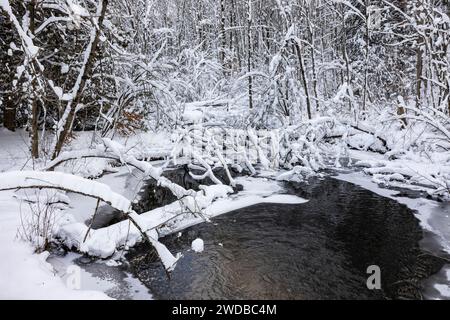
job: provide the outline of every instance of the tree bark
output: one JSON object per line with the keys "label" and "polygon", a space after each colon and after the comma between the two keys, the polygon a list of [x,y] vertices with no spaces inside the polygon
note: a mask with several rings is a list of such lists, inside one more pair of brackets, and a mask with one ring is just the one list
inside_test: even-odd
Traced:
{"label": "tree bark", "polygon": [[[39,143],[38,126],[39,110],[38,99],[36,89],[36,73],[39,72],[35,69],[34,62],[31,68],[35,71],[31,83],[31,87],[32,91],[31,95],[32,103],[31,107],[30,132],[31,154],[32,158],[36,159],[39,158]],[[28,8],[30,16],[30,22],[29,29],[31,34],[34,35],[35,31],[35,18],[36,0],[31,0],[29,4]]]}
{"label": "tree bark", "polygon": [[[248,62],[247,60],[248,67],[247,71],[251,74],[252,68],[252,29],[251,31],[252,25],[252,0],[248,0],[248,19],[247,24],[248,22],[247,41],[247,46],[248,56],[247,54]],[[248,79],[248,91],[249,105],[249,109],[253,109],[253,77],[249,74]]]}
{"label": "tree bark", "polygon": [[311,60],[312,68],[313,80],[312,78],[313,92],[315,99],[316,111],[320,111],[320,104],[318,95],[317,84],[316,58],[315,51],[315,32],[312,25],[310,13],[311,15],[310,9],[309,8],[307,12],[307,16],[308,28],[311,48]]}
{"label": "tree bark", "polygon": [[306,76],[305,69],[305,67],[303,58],[300,45],[298,42],[294,41],[294,43],[297,53],[299,64],[301,76],[305,92],[306,97],[307,111],[308,119],[310,120],[312,119],[311,108],[311,98],[309,92]]}
{"label": "tree bark", "polygon": [[90,72],[93,66],[94,58],[98,45],[101,29],[106,12],[108,0],[99,0],[101,3],[101,11],[97,21],[98,29],[95,25],[91,26],[96,29],[93,40],[91,38],[90,49],[86,58],[85,64],[82,68],[77,79],[78,86],[73,94],[74,94],[73,99],[69,102],[63,115],[62,131],[56,136],[56,142],[52,156],[53,160],[59,155],[66,140],[72,129],[73,122],[76,114],[77,108],[81,100],[83,91]]}
{"label": "tree bark", "polygon": [[368,88],[368,80],[369,60],[370,38],[370,14],[369,5],[370,1],[365,0],[365,16],[366,20],[365,27],[365,36],[366,40],[365,47],[365,58],[364,79],[364,83],[363,100],[362,111],[366,111],[367,106]]}
{"label": "tree bark", "polygon": [[221,64],[224,71],[224,73],[226,68],[225,61],[225,51],[227,43],[226,44],[225,24],[225,5],[224,0],[220,0],[220,36],[219,59]]}
{"label": "tree bark", "polygon": [[16,106],[13,100],[9,97],[5,97],[4,101],[3,102],[4,106],[3,123],[4,127],[8,129],[8,130],[15,131],[16,127]]}

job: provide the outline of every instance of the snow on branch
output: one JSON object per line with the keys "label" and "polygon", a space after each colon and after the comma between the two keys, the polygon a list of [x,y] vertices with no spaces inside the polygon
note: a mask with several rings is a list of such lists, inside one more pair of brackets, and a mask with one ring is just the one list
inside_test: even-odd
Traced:
{"label": "snow on branch", "polygon": [[74,118],[78,110],[78,105],[81,100],[81,95],[84,89],[88,75],[94,62],[94,58],[98,45],[101,31],[101,27],[106,14],[107,0],[99,0],[96,9],[96,13],[92,20],[92,24],[90,35],[90,39],[85,50],[84,51],[82,64],[74,85],[70,92],[68,101],[64,111],[57,125],[57,128],[54,140],[52,144],[52,159],[56,158],[60,153],[67,136],[71,131]]}
{"label": "snow on branch", "polygon": [[195,191],[187,190],[179,185],[172,182],[168,179],[162,176],[162,169],[156,168],[146,161],[137,160],[134,156],[126,155],[123,146],[112,140],[105,138],[103,140],[104,148],[93,149],[64,152],[45,166],[42,170],[53,170],[60,165],[65,162],[78,159],[89,158],[102,158],[114,160],[119,162],[122,164],[131,166],[141,171],[146,177],[150,177],[157,181],[157,185],[168,188],[178,199],[187,196],[191,196],[195,195]]}
{"label": "snow on branch", "polygon": [[322,155],[324,151],[322,146],[334,136],[335,127],[345,127],[330,117],[322,117],[304,122],[296,126],[290,126],[280,129],[267,131],[250,129],[242,130],[219,128],[215,127],[211,128],[195,125],[187,129],[183,129],[177,133],[178,137],[172,155],[174,163],[179,156],[188,162],[190,168],[202,171],[201,175],[189,173],[195,179],[201,180],[208,177],[216,184],[222,183],[214,176],[213,169],[218,168],[223,168],[229,179],[232,186],[234,182],[228,167],[233,167],[239,172],[246,168],[252,175],[256,173],[255,165],[260,165],[265,170],[276,170],[283,168],[290,170],[296,168],[292,173],[284,176],[286,177],[301,174],[305,176],[313,174],[326,167]]}
{"label": "snow on branch", "polygon": [[73,175],[57,172],[25,171],[12,171],[0,174],[0,191],[20,189],[30,189],[43,188],[64,190],[99,199],[116,209],[123,212],[129,212],[131,209],[131,202],[124,197],[112,191],[110,187],[104,184]]}
{"label": "snow on branch", "polygon": [[[179,201],[161,211],[161,216],[155,213],[148,217],[134,213],[131,209],[116,208],[126,213],[133,224],[132,230],[128,230],[124,222],[105,228],[94,230],[89,234],[86,244],[81,243],[81,235],[86,232],[87,227],[83,224],[70,225],[62,228],[66,242],[75,244],[86,252],[104,257],[112,254],[117,246],[131,246],[143,236],[154,245],[157,250],[161,250],[160,255],[168,256],[161,244],[157,244],[157,235],[153,232],[156,227],[180,215],[198,215],[203,217],[203,213],[216,199],[225,197],[234,191],[231,187],[222,185],[219,180],[213,180],[220,185],[206,186],[201,186],[200,191],[188,190],[162,176],[162,169],[153,167],[150,163],[138,160],[134,157],[126,154],[125,147],[113,140],[104,137],[103,142],[104,146],[93,150],[89,150],[63,153],[57,158],[47,165],[46,169],[52,170],[64,162],[76,159],[97,157],[115,160],[124,165],[130,165],[144,173],[144,177],[154,178],[157,184],[170,190]],[[173,256],[168,261],[174,260]],[[128,200],[127,205],[131,206]],[[83,190],[83,186],[78,191]]]}
{"label": "snow on branch", "polygon": [[[139,224],[139,217],[132,209],[131,203],[128,199],[117,193],[112,191],[110,187],[102,183],[86,179],[73,175],[57,172],[25,171],[13,171],[0,174],[0,191],[20,189],[55,189],[79,194],[100,200],[110,205],[114,208],[126,214],[133,225],[134,235],[134,244],[141,237],[149,241],[157,251],[167,271],[173,270],[178,259],[171,254],[164,245],[157,241],[158,237],[156,231],[151,229],[151,226]],[[63,238],[66,244],[70,247],[74,246],[81,251],[96,256],[106,258],[112,255],[118,247],[125,245],[128,240],[128,232],[124,235],[124,229],[113,232],[109,229],[103,230],[106,228],[91,231],[85,224],[79,223],[72,223],[61,227],[59,235]]]}
{"label": "snow on branch", "polygon": [[27,34],[23,29],[17,18],[14,14],[8,0],[0,0],[0,6],[8,15],[10,19],[17,31],[19,35],[24,49],[26,53],[30,60],[34,58],[38,53],[39,48],[34,45],[33,41]]}
{"label": "snow on branch", "polygon": [[402,117],[413,120],[426,123],[434,128],[440,132],[450,141],[450,122],[449,117],[444,114],[440,111],[434,108],[429,107],[424,110],[416,108],[409,106],[405,106],[405,109],[410,111],[414,114],[408,114],[410,113],[405,114],[398,118]]}

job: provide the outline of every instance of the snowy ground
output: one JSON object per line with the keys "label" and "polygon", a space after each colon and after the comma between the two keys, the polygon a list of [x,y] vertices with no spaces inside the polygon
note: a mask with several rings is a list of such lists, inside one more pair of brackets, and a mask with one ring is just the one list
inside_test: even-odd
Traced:
{"label": "snowy ground", "polygon": [[[15,191],[0,192],[0,294],[0,298],[5,299],[110,299],[107,295],[99,291],[73,290],[68,287],[66,282],[57,275],[51,264],[47,262],[48,253],[34,254],[31,245],[19,239],[17,232],[21,224],[21,214],[27,214],[28,206],[21,203],[14,198]],[[29,167],[33,165],[29,160],[27,144],[27,133],[23,131],[13,133],[1,128],[0,150],[0,171],[19,170],[25,167]]]}
{"label": "snowy ground", "polygon": [[70,253],[64,256],[53,255],[48,258],[49,263],[51,264],[58,275],[65,282],[69,281],[70,274],[66,271],[75,265],[79,267],[80,274],[80,286],[82,290],[91,290],[104,293],[110,297],[115,299],[128,300],[150,300],[154,298],[147,288],[137,279],[124,271],[118,267],[118,263],[112,260],[92,262],[89,258],[85,258],[81,255],[77,253]]}
{"label": "snowy ground", "polygon": [[0,199],[0,292],[0,298],[5,299],[103,299],[108,298],[105,294],[95,291],[82,291],[69,289],[66,284],[56,273],[53,269],[52,265],[46,261],[48,254],[45,252],[39,255],[33,253],[33,248],[27,243],[17,238],[17,231],[20,225],[20,212],[27,210],[27,206],[22,205],[13,198],[13,192],[0,192]]}

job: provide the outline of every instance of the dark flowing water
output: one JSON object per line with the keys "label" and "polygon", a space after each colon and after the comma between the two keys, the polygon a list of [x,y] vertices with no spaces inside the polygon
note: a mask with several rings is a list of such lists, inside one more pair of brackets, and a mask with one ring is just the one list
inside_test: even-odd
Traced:
{"label": "dark flowing water", "polygon": [[[172,235],[161,239],[172,252],[182,252],[183,256],[169,279],[148,246],[143,244],[130,251],[127,257],[130,263],[130,269],[158,299],[349,299],[422,298],[422,281],[440,270],[446,261],[425,252],[419,246],[423,233],[418,221],[406,206],[349,183],[328,177],[324,179],[316,179],[307,184],[286,184],[288,192],[309,199],[308,203],[297,205],[263,204],[242,209],[217,217],[210,223],[199,224],[183,231],[182,235]],[[366,272],[369,265],[378,265],[381,270],[382,290],[369,290],[366,285],[368,276]],[[191,242],[198,237],[205,241],[205,252],[197,253],[190,250]]]}

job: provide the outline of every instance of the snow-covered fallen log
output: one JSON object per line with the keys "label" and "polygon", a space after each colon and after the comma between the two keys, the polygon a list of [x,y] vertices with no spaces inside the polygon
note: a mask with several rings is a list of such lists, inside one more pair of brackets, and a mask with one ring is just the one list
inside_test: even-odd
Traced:
{"label": "snow-covered fallen log", "polygon": [[396,160],[359,160],[354,165],[365,168],[362,170],[373,177],[373,181],[379,184],[390,185],[400,184],[401,185],[415,185],[423,188],[431,194],[446,197],[450,196],[450,164],[438,163],[433,163],[428,160],[426,161],[422,159],[409,160],[404,157]]}
{"label": "snow-covered fallen log", "polygon": [[[114,208],[126,214],[134,229],[154,246],[167,270],[174,268],[177,259],[170,254],[163,244],[159,243],[156,231],[150,228],[146,225],[141,225],[139,217],[132,209],[130,201],[121,195],[112,191],[110,187],[102,183],[86,179],[76,176],[59,172],[19,171],[10,171],[12,172],[0,173],[0,191],[20,189],[54,189],[81,194],[88,197],[92,197],[109,204]],[[112,255],[118,247],[125,244],[128,238],[119,232],[111,234],[102,234],[102,229],[96,230],[96,234],[101,236],[92,236],[88,227],[81,223],[74,223],[63,226],[57,234],[62,237],[68,247],[75,247],[82,252],[101,257],[106,258]]]}
{"label": "snow-covered fallen log", "polygon": [[290,170],[279,175],[278,175],[276,179],[282,181],[287,181],[300,182],[304,180],[313,175],[314,175],[314,171],[311,169],[307,167],[300,166],[296,166]]}

